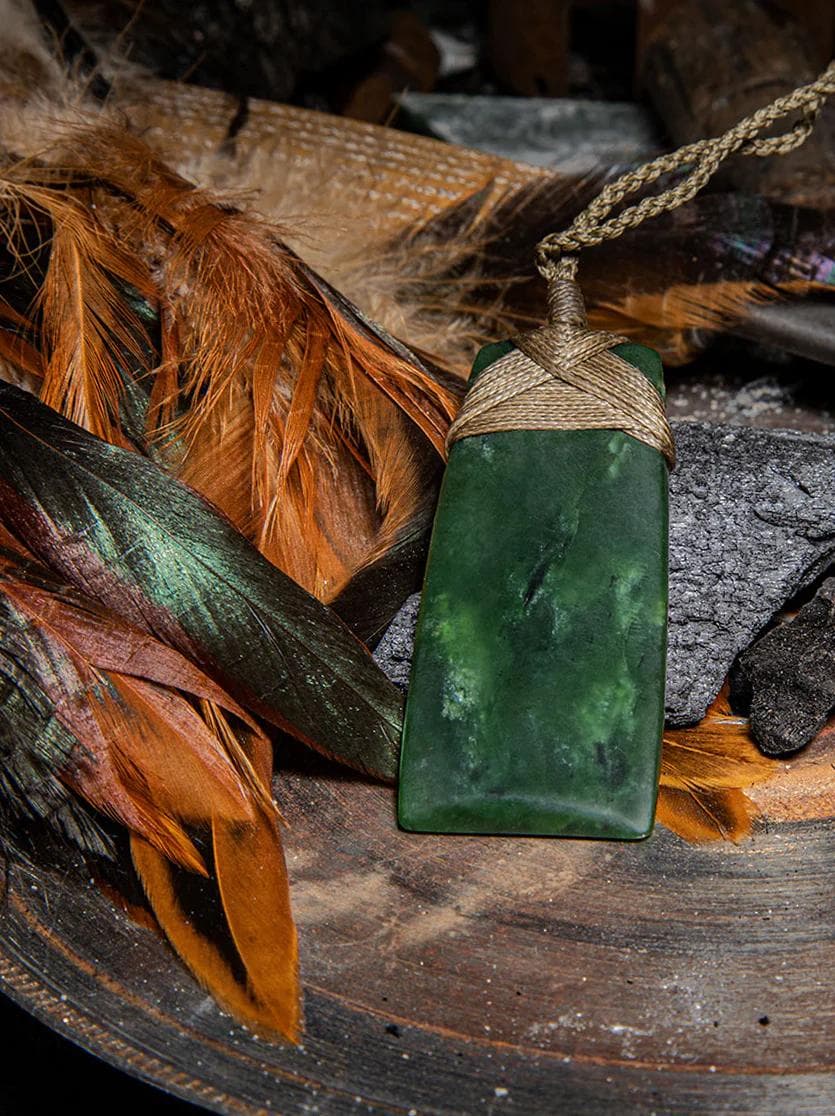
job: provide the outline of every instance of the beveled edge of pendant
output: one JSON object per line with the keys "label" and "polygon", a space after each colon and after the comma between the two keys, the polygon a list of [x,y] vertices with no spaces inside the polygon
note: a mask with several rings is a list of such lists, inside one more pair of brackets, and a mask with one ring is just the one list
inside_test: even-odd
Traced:
{"label": "beveled edge of pendant", "polygon": [[400,829],[407,832],[440,835],[557,837],[594,840],[640,841],[649,838],[654,830],[657,795],[652,802],[652,809],[640,818],[587,813],[569,821],[564,814],[554,816],[550,821],[543,811],[538,819],[514,824],[496,817],[490,817],[483,800],[475,804],[483,817],[476,819],[465,810],[460,810],[458,819],[448,805],[441,809],[422,809],[406,808],[398,795],[398,824]]}

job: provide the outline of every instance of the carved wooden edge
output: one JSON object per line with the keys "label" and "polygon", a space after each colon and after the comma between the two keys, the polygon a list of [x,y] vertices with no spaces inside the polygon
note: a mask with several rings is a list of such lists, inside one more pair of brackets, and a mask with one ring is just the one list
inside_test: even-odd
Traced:
{"label": "carved wooden edge", "polygon": [[186,1100],[203,1104],[221,1112],[230,1112],[262,1116],[268,1109],[256,1109],[192,1076],[176,1070],[172,1065],[150,1055],[122,1039],[61,997],[43,980],[38,978],[3,952],[4,943],[0,942],[0,990],[22,1008],[51,1029],[121,1071],[135,1076],[150,1084],[160,1087]]}

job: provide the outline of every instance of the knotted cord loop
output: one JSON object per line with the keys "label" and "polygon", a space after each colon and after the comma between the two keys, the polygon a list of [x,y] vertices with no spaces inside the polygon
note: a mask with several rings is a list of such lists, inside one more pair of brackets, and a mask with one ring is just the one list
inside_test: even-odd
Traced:
{"label": "knotted cord loop", "polygon": [[[680,206],[693,198],[709,181],[725,161],[733,155],[763,157],[788,153],[801,145],[809,135],[827,97],[835,91],[835,63],[830,63],[827,69],[814,81],[778,98],[741,121],[720,136],[695,142],[663,155],[607,185],[566,230],[546,236],[539,242],[536,252],[537,268],[547,281],[573,278],[577,268],[576,253],[582,249],[619,236],[650,218]],[[675,185],[659,194],[645,197],[613,217],[608,216],[622,201],[664,175],[685,167],[692,168]],[[762,138],[761,133],[778,121],[798,112],[802,115],[786,133]]]}

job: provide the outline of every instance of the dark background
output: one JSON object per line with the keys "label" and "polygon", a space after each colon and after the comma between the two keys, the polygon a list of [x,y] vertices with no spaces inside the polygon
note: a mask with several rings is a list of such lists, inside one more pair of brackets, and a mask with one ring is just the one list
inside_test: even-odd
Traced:
{"label": "dark background", "polygon": [[79,1111],[88,1116],[118,1112],[147,1111],[182,1116],[199,1113],[201,1109],[130,1077],[64,1039],[43,1025],[4,996],[0,996],[0,1034],[2,1038],[2,1082],[0,1086],[0,1110],[4,1116],[21,1116],[39,1112]]}

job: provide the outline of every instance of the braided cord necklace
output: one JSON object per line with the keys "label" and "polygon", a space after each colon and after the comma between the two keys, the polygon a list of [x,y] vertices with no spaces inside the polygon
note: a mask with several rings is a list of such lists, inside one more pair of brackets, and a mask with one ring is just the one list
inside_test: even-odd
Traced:
{"label": "braided cord necklace", "polygon": [[[466,397],[447,439],[449,459],[436,515],[416,636],[401,755],[398,819],[405,829],[427,832],[517,834],[634,839],[647,836],[653,827],[663,726],[667,608],[668,469],[674,464],[674,445],[663,402],[663,372],[658,354],[617,335],[589,329],[576,277],[579,253],[690,201],[732,155],[763,157],[788,153],[805,142],[828,95],[835,93],[835,63],[816,79],[752,114],[719,137],[691,143],[609,183],[566,230],[546,236],[537,246],[536,265],[548,285],[546,322],[541,328],[482,349],[475,360]],[[668,189],[621,208],[627,199],[675,171],[684,173]],[[787,117],[798,118],[786,132],[771,137],[762,134]]]}

